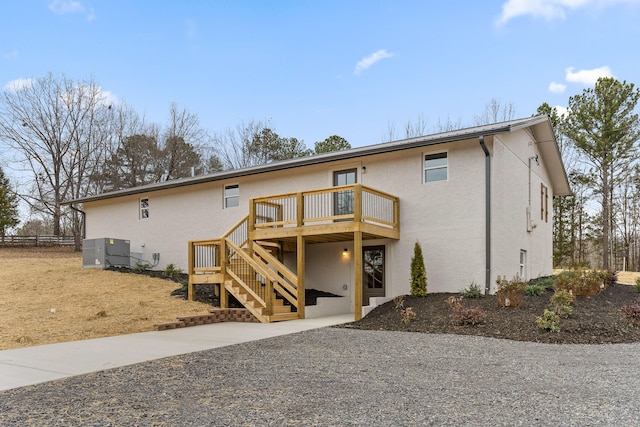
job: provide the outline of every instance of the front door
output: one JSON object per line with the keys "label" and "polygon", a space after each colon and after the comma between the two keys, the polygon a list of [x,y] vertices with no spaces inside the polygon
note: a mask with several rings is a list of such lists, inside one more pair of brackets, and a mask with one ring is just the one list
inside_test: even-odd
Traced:
{"label": "front door", "polygon": [[[353,190],[347,190],[334,193],[334,215],[346,215],[354,213],[354,194]],[[333,186],[341,186],[355,184],[357,183],[357,169],[352,169],[335,171],[333,175]]]}
{"label": "front door", "polygon": [[384,284],[385,275],[384,271],[385,265],[385,246],[372,246],[370,247],[363,247],[363,267],[362,284],[363,290],[362,294],[363,298],[362,305],[365,306],[370,305],[369,300],[370,297],[385,297],[385,282]]}

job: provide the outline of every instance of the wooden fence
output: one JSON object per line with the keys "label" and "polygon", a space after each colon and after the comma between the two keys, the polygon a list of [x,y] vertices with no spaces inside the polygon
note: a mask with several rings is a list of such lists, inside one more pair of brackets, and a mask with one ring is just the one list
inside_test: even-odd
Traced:
{"label": "wooden fence", "polygon": [[73,236],[61,236],[41,235],[39,236],[4,236],[4,238],[0,238],[0,246],[33,246],[37,247],[44,246],[74,246],[74,240]]}

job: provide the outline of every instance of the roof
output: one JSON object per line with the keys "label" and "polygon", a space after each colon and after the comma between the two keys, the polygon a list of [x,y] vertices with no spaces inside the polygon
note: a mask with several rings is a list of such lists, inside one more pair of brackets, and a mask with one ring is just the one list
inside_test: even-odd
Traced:
{"label": "roof", "polygon": [[567,195],[571,193],[566,173],[549,118],[545,115],[513,120],[434,134],[328,153],[281,161],[245,168],[228,170],[195,177],[183,178],[139,186],[66,201],[65,205],[103,200],[125,196],[210,182],[218,181],[305,166],[313,165],[354,158],[446,143],[513,132],[526,128],[530,128],[539,145],[544,162],[548,165],[555,195]]}

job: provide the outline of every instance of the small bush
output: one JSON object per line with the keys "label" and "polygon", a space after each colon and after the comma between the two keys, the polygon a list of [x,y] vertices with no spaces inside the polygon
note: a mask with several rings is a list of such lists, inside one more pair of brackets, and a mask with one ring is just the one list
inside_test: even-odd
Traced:
{"label": "small bush", "polygon": [[171,263],[166,266],[163,274],[168,277],[170,277],[174,278],[179,276],[182,274],[182,270],[175,267],[174,264]]}
{"label": "small bush", "polygon": [[525,295],[530,296],[540,296],[545,293],[546,288],[540,285],[534,285],[530,284],[526,286],[525,285],[524,291]]}
{"label": "small bush", "polygon": [[542,316],[538,316],[536,319],[536,323],[540,329],[546,330],[552,332],[560,332],[560,316],[552,311],[545,309]]}
{"label": "small bush", "polygon": [[559,290],[554,293],[550,300],[552,311],[556,314],[561,317],[568,317],[572,313],[573,309],[571,305],[574,301],[573,295],[569,292],[565,290]]}
{"label": "small bush", "polygon": [[401,319],[404,324],[408,324],[412,321],[417,319],[417,315],[415,311],[410,307],[405,308],[407,309],[402,309],[401,312]]}
{"label": "small bush", "polygon": [[483,322],[487,318],[487,313],[478,306],[469,308],[464,306],[462,302],[464,296],[457,296],[459,297],[451,296],[446,301],[451,309],[451,319],[454,324],[461,325],[475,325]]}
{"label": "small bush", "polygon": [[411,296],[418,297],[424,297],[427,293],[427,278],[423,255],[421,247],[417,240],[414,246],[414,253],[411,262]]}
{"label": "small bush", "polygon": [[636,290],[639,294],[640,292],[640,277],[639,277],[637,278],[636,279],[635,284]]}
{"label": "small bush", "polygon": [[563,273],[556,278],[554,285],[557,290],[565,290],[569,291],[576,296],[589,297],[602,291],[608,283],[615,283],[617,279],[617,272],[602,272],[594,270],[578,269],[574,269]]}
{"label": "small bush", "polygon": [[623,315],[628,322],[634,326],[640,326],[640,304],[637,303],[635,304],[623,306],[621,310]]}
{"label": "small bush", "polygon": [[613,285],[617,283],[617,271],[613,270],[602,271],[602,276],[605,287],[607,287]]}
{"label": "small bush", "polygon": [[497,281],[498,289],[497,293],[498,301],[503,307],[516,307],[520,305],[526,284],[526,281],[525,281],[517,275],[511,280],[498,276]]}
{"label": "small bush", "polygon": [[137,262],[134,268],[135,271],[140,272],[144,272],[150,269],[150,265],[148,263],[144,262]]}
{"label": "small bush", "polygon": [[394,297],[393,302],[394,300],[394,305],[395,309],[400,309],[404,308],[404,298],[406,298],[402,295]]}
{"label": "small bush", "polygon": [[553,275],[549,276],[544,276],[538,277],[529,281],[529,285],[533,285],[541,287],[545,290],[554,288],[554,281],[557,277],[557,275]]}
{"label": "small bush", "polygon": [[482,291],[480,287],[474,281],[470,283],[469,287],[463,290],[461,294],[465,297],[463,298],[476,299],[482,297]]}
{"label": "small bush", "polygon": [[190,283],[186,280],[183,279],[179,281],[179,282],[181,286],[181,291],[183,292],[187,292],[188,290],[188,283]]}

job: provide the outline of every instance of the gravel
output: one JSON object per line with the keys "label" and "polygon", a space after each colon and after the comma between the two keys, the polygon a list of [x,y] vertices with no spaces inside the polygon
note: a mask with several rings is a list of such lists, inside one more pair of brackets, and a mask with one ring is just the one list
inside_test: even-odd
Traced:
{"label": "gravel", "polygon": [[640,378],[636,358],[640,350],[640,344],[590,345],[560,345],[520,342],[482,337],[326,328],[158,360],[22,388],[0,392],[0,426],[44,425],[51,426],[279,426],[298,425],[337,426],[462,425],[476,426],[497,425],[555,426],[640,425],[640,408],[633,399],[640,387]]}

